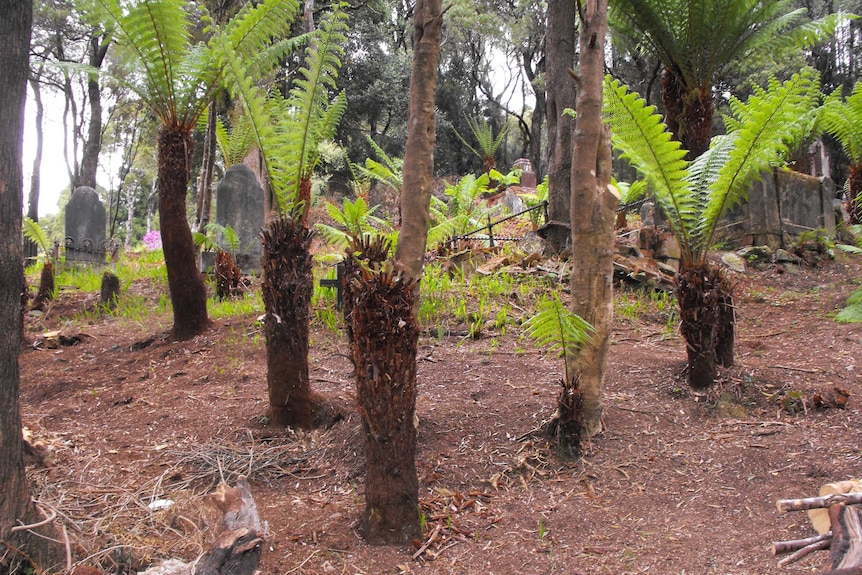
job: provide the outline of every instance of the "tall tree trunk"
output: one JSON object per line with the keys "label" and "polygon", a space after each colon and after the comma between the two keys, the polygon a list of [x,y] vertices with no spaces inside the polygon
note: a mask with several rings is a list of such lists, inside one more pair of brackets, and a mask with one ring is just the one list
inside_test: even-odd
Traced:
{"label": "tall tree trunk", "polygon": [[267,357],[267,380],[269,400],[268,414],[273,425],[298,427],[308,429],[313,427],[317,401],[311,393],[308,370],[309,309],[313,290],[312,256],[310,250],[312,234],[306,227],[291,219],[282,217],[272,220],[262,234],[263,254],[263,281],[262,292],[266,313],[265,330]]}
{"label": "tall tree trunk", "polygon": [[31,524],[39,520],[28,489],[24,463],[19,398],[20,373],[18,359],[21,341],[21,291],[24,284],[22,228],[23,192],[22,146],[28,62],[33,6],[31,0],[10,0],[0,4],[0,69],[4,72],[0,87],[0,216],[0,334],[0,404],[0,486],[0,570],[7,573],[24,572],[30,566],[53,571],[56,566],[51,562],[52,543],[15,527],[18,523]]}
{"label": "tall tree trunk", "polygon": [[189,163],[193,147],[193,140],[188,132],[175,128],[163,126],[159,131],[158,142],[158,182],[160,229],[174,317],[173,336],[178,339],[188,339],[203,332],[208,324],[206,301],[206,287],[196,265],[195,248],[186,215],[186,200],[189,178]]}
{"label": "tall tree trunk", "polygon": [[724,279],[719,269],[704,263],[697,265],[683,267],[677,275],[676,282],[676,296],[680,310],[680,331],[686,342],[688,361],[688,384],[695,389],[706,389],[712,385],[717,375],[717,359],[716,355],[717,333],[721,315]]}
{"label": "tall tree trunk", "polygon": [[201,169],[198,181],[196,206],[197,210],[195,221],[194,231],[201,233],[206,233],[206,226],[210,223],[213,190],[212,186],[216,151],[216,129],[217,123],[216,100],[212,99],[209,105],[204,141],[204,145]]}
{"label": "tall tree trunk", "polygon": [[[101,148],[102,121],[101,89],[97,75],[90,74],[87,81],[87,89],[90,111],[90,116],[86,141],[84,145],[82,160],[76,186],[88,186],[95,189],[99,155]],[[89,65],[95,68],[100,68],[107,52],[109,42],[97,35],[93,35],[89,40]]]}
{"label": "tall tree trunk", "polygon": [[375,273],[363,278],[361,292],[348,294],[352,299],[352,322],[358,398],[366,436],[366,465],[364,531],[368,543],[405,545],[422,536],[418,506],[418,481],[415,464],[416,430],[413,425],[416,394],[416,355],[419,288],[430,218],[430,199],[433,180],[434,146],[436,141],[435,98],[440,52],[443,13],[441,0],[417,0],[414,11],[414,51],[408,111],[408,134],[404,163],[404,183],[401,196],[402,223],[396,254],[395,274]]}
{"label": "tall tree trunk", "polygon": [[572,133],[570,120],[564,117],[564,110],[576,108],[577,88],[567,71],[575,67],[576,5],[572,0],[549,0],[546,39],[546,72],[548,148],[549,202],[548,210],[549,222],[545,236],[552,251],[560,252],[568,242],[570,234],[569,224],[571,204],[572,150]]}
{"label": "tall tree trunk", "polygon": [[[613,264],[615,211],[620,199],[609,188],[612,167],[609,135],[603,127],[601,112],[603,94],[602,87],[604,72],[604,42],[607,25],[607,0],[589,1],[583,11],[579,36],[581,85],[577,103],[577,115],[573,139],[571,191],[572,263],[571,279],[572,311],[588,321],[596,330],[591,341],[583,346],[575,357],[567,357],[567,373],[574,375],[580,391],[584,439],[593,436],[601,430],[602,404],[601,398],[613,312]],[[560,398],[561,422],[565,421],[563,412],[567,403]],[[573,395],[565,388],[561,396]]]}
{"label": "tall tree trunk", "polygon": [[430,220],[430,200],[433,182],[434,148],[436,141],[435,96],[440,56],[440,45],[442,34],[442,0],[417,0],[414,12],[414,53],[409,96],[408,123],[408,135],[403,166],[403,184],[401,198],[401,229],[395,259],[411,278],[421,278],[422,269]]}
{"label": "tall tree trunk", "polygon": [[416,294],[412,281],[399,272],[381,271],[379,265],[374,269],[363,269],[359,280],[351,282],[347,296],[351,300],[352,338],[352,355],[355,367],[358,403],[366,438],[365,510],[363,516],[363,530],[367,542],[374,545],[407,545],[422,538],[418,500],[418,480],[415,463],[416,441],[414,418],[416,395],[416,357],[419,329],[413,312]]}
{"label": "tall tree trunk", "polygon": [[536,101],[532,117],[532,121],[530,130],[529,157],[538,182],[541,183],[544,177],[543,166],[545,150],[542,136],[545,121],[546,111],[546,101],[544,92],[538,89],[535,93]]}
{"label": "tall tree trunk", "polygon": [[[38,206],[41,184],[40,178],[44,139],[44,106],[42,101],[40,80],[42,68],[41,64],[35,76],[29,78],[29,84],[32,92],[35,105],[35,122],[36,146],[30,183],[30,188],[28,196],[28,210],[27,215],[33,222],[38,222]],[[24,242],[25,258],[35,258],[38,254],[38,246],[26,238]]]}

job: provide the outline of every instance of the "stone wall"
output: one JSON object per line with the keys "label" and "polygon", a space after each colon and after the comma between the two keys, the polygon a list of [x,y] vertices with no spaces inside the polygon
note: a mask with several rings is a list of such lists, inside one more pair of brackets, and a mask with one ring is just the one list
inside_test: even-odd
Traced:
{"label": "stone wall", "polygon": [[762,181],[754,184],[750,190],[748,201],[735,209],[723,219],[716,234],[716,240],[724,242],[729,248],[747,245],[766,245],[773,249],[788,247],[800,233],[813,230],[824,230],[830,235],[834,233],[836,223],[835,212],[835,186],[830,178],[810,176],[779,167],[765,175]]}

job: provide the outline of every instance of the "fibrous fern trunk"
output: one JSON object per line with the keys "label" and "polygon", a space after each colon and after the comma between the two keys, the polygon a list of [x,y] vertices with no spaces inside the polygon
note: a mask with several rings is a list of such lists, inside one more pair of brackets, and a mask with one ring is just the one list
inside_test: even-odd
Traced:
{"label": "fibrous fern trunk", "polygon": [[704,263],[699,265],[682,268],[677,276],[676,289],[676,296],[680,310],[680,331],[686,342],[688,358],[688,382],[693,389],[707,389],[716,380],[718,361],[716,353],[722,309],[724,302],[724,287],[726,282],[719,269]]}
{"label": "fibrous fern trunk", "polygon": [[714,107],[710,86],[704,87],[689,88],[675,73],[666,68],[663,74],[662,83],[662,98],[666,113],[666,123],[670,131],[688,152],[687,159],[691,161],[698,157],[709,148],[712,134],[712,124],[714,112]]}
{"label": "fibrous fern trunk", "polygon": [[850,168],[848,180],[849,180],[849,200],[848,211],[851,224],[862,224],[862,164],[852,164]]}
{"label": "fibrous fern trunk", "polygon": [[363,517],[363,530],[367,542],[374,545],[407,545],[422,537],[418,503],[418,480],[415,463],[416,433],[414,418],[416,395],[416,355],[419,331],[413,312],[415,297],[414,282],[401,274],[364,268],[359,278],[351,280],[347,295],[350,300],[353,338],[351,349],[355,367],[358,403],[366,438],[366,452],[365,509]]}
{"label": "fibrous fern trunk", "polygon": [[305,226],[291,219],[282,217],[273,219],[261,235],[264,250],[262,294],[266,311],[265,332],[267,356],[267,380],[269,400],[268,414],[272,423],[281,426],[291,426],[309,429],[313,426],[316,403],[310,389],[308,367],[309,309],[313,289],[312,256],[310,250],[312,234]]}
{"label": "fibrous fern trunk", "polygon": [[192,156],[193,140],[188,130],[164,125],[160,130],[158,140],[158,159],[159,209],[161,236],[174,317],[173,336],[181,340],[190,338],[201,333],[208,325],[206,302],[206,287],[197,267],[196,251],[186,215],[186,197],[189,179],[189,163]]}

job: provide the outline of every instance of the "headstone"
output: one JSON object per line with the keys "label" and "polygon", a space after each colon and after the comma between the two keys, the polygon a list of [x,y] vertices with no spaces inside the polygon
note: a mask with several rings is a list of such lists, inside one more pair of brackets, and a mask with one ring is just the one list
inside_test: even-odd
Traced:
{"label": "headstone", "polygon": [[537,184],[537,176],[533,169],[532,165],[529,159],[525,158],[520,158],[514,162],[514,167],[522,169],[520,184],[521,188],[536,188]]}
{"label": "headstone", "polygon": [[[223,227],[230,226],[237,234],[239,241],[239,248],[234,261],[244,273],[260,273],[263,250],[259,235],[261,229],[265,224],[265,193],[254,171],[244,164],[234,164],[227,169],[224,177],[217,187],[216,222]],[[221,243],[224,238],[218,238]]]}
{"label": "headstone", "polygon": [[75,189],[65,210],[66,261],[81,261],[97,263],[105,263],[106,233],[106,210],[97,193],[93,188],[83,186]]}

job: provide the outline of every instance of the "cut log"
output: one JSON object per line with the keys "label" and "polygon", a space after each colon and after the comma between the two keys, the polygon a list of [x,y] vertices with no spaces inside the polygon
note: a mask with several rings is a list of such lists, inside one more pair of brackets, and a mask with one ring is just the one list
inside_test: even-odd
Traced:
{"label": "cut log", "polygon": [[827,540],[823,540],[817,541],[802,547],[789,556],[779,561],[778,566],[782,567],[802,559],[802,558],[815,551],[829,549],[831,543],[831,539]]}
{"label": "cut log", "polygon": [[201,558],[195,571],[195,575],[253,575],[260,561],[264,539],[257,508],[245,477],[239,476],[235,487],[231,488],[224,483],[220,484],[215,493],[206,499],[222,513],[222,532],[218,537],[212,549]]}
{"label": "cut log", "polygon": [[833,494],[824,496],[799,499],[792,499],[778,500],[777,507],[780,512],[796,511],[820,508],[827,508],[833,505],[840,504],[854,505],[855,504],[862,504],[862,492],[855,492],[843,494]]}
{"label": "cut log", "polygon": [[833,570],[862,566],[862,518],[857,508],[841,504],[830,506],[829,513],[833,535],[832,543],[830,549]]}

